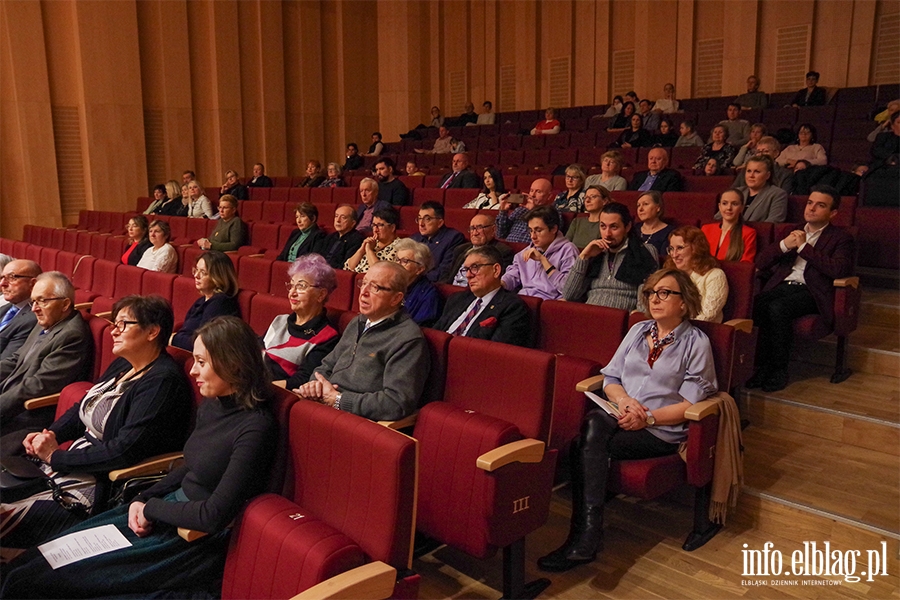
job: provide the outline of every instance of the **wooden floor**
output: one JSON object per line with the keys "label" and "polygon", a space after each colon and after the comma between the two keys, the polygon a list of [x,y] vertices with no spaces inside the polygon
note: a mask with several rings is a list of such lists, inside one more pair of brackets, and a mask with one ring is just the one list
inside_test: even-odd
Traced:
{"label": "wooden floor", "polygon": [[[745,489],[725,528],[707,545],[689,554],[680,548],[692,521],[690,490],[684,489],[646,503],[620,497],[611,501],[606,509],[605,550],[595,562],[562,574],[543,574],[536,569],[536,558],[558,546],[566,536],[571,505],[567,486],[555,492],[547,524],[528,537],[526,567],[529,580],[546,575],[553,582],[541,598],[900,598],[900,294],[896,291],[864,290],[859,330],[850,338],[850,364],[855,373],[841,385],[828,382],[835,349],[834,339],[799,346],[791,366],[791,384],[776,394],[744,393],[740,402],[752,425],[744,431]],[[856,572],[867,571],[867,551],[886,547],[888,576],[863,577],[856,583],[839,576],[750,576],[744,573],[745,550],[761,550],[767,541],[783,554],[785,567],[790,569],[792,552],[803,551],[804,542],[815,542],[820,549],[826,541],[840,552],[860,551]],[[414,562],[414,569],[422,575],[420,598],[500,598],[501,557],[481,562],[445,546]]]}

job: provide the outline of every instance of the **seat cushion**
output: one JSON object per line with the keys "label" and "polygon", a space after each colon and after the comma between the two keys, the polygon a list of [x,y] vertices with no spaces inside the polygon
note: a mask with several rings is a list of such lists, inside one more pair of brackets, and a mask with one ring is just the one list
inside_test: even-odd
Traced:
{"label": "seat cushion", "polygon": [[298,505],[279,495],[266,494],[258,497],[248,504],[234,532],[226,563],[222,589],[222,598],[288,598],[338,574],[365,564],[368,558],[350,538],[324,523]]}
{"label": "seat cushion", "polygon": [[816,340],[828,335],[831,331],[824,319],[819,315],[807,315],[796,319],[793,323],[794,334],[799,337],[810,340]]}
{"label": "seat cushion", "polygon": [[669,456],[649,459],[637,460],[613,461],[611,465],[608,484],[608,490],[645,499],[652,499],[680,486],[686,482],[686,465],[677,453]]}

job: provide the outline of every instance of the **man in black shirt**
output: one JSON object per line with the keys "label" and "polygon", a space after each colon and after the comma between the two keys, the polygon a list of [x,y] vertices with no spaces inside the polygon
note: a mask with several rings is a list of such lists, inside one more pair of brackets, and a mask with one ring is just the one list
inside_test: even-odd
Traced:
{"label": "man in black shirt", "polygon": [[404,183],[397,178],[395,174],[395,163],[391,158],[383,157],[376,162],[374,166],[376,176],[379,186],[379,191],[378,200],[386,202],[394,206],[405,206],[411,204],[409,190]]}
{"label": "man in black shirt", "polygon": [[349,143],[347,146],[346,157],[346,161],[342,168],[345,171],[359,169],[363,167],[364,163],[363,157],[359,155],[358,147],[356,143]]}

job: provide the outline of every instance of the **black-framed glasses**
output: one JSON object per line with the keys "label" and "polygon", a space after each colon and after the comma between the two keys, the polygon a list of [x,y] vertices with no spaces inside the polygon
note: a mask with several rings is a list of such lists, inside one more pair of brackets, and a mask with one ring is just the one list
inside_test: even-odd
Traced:
{"label": "black-framed glasses", "polygon": [[683,294],[677,291],[665,289],[658,290],[644,290],[643,294],[645,301],[649,301],[651,295],[656,295],[657,298],[662,301],[666,301],[670,295],[675,295],[682,296]]}
{"label": "black-framed glasses", "polygon": [[488,266],[491,266],[497,263],[475,263],[467,267],[466,266],[460,267],[459,273],[463,275],[471,274],[472,276],[476,276],[481,268]]}
{"label": "black-framed glasses", "polygon": [[478,225],[470,226],[468,229],[470,233],[481,232],[488,228],[495,227],[495,224],[490,224],[488,225]]}
{"label": "black-framed glasses", "polygon": [[378,223],[374,222],[370,225],[373,230],[376,229],[382,229],[388,227],[389,223]]}
{"label": "black-framed glasses", "polygon": [[61,297],[53,297],[51,298],[44,298],[32,299],[32,303],[35,304],[41,308],[46,308],[50,302],[58,300],[63,300],[67,298]]}
{"label": "black-framed glasses", "polygon": [[128,325],[139,324],[139,322],[135,321],[119,320],[112,324],[113,329],[118,331],[120,333],[124,333]]}
{"label": "black-framed glasses", "polygon": [[299,292],[304,292],[312,288],[316,288],[319,287],[304,281],[300,281],[296,283],[288,282],[284,284],[286,289],[289,293],[295,290]]}
{"label": "black-framed glasses", "polygon": [[372,294],[380,294],[390,292],[392,292],[391,288],[379,285],[371,282],[361,280],[356,283],[358,288],[362,291],[368,288]]}
{"label": "black-framed glasses", "polygon": [[418,261],[412,259],[406,258],[400,258],[396,260],[401,266],[405,267],[409,264],[412,263],[417,265],[422,266],[422,263]]}
{"label": "black-framed glasses", "polygon": [[21,274],[8,274],[6,275],[0,275],[0,281],[6,280],[11,282],[16,280],[25,279],[29,279],[33,278],[33,276]]}

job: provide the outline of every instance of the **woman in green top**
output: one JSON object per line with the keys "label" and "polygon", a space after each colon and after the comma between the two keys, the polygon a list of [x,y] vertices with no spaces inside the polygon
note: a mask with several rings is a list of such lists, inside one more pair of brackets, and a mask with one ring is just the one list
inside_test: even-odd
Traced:
{"label": "woman in green top", "polygon": [[327,234],[317,225],[318,211],[315,205],[304,201],[295,208],[295,219],[297,226],[297,230],[291,233],[283,249],[276,260],[292,262],[301,256],[314,252],[320,252],[319,247]]}

